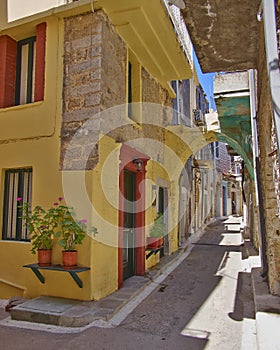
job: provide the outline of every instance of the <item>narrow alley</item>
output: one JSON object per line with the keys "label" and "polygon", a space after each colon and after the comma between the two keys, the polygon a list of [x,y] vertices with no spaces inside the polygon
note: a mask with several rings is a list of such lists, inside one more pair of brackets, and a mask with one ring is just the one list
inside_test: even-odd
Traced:
{"label": "narrow alley", "polygon": [[0,0],[0,306],[0,348],[11,350],[67,350],[71,349],[136,350],[140,349],[197,350],[280,350],[280,169],[280,0],[217,1],[213,0],[46,0],[40,1]]}
{"label": "narrow alley", "polygon": [[[231,217],[225,220],[217,220],[208,226],[198,241],[192,243],[192,248],[188,256],[161,282],[157,284],[154,290],[143,302],[136,306],[126,318],[119,324],[112,328],[103,328],[91,327],[79,333],[73,334],[53,333],[45,332],[49,326],[36,327],[36,330],[8,327],[1,325],[0,332],[1,341],[3,348],[14,349],[34,349],[43,344],[44,349],[68,349],[76,347],[80,349],[179,349],[189,349],[193,350],[204,349],[222,350],[239,349],[256,349],[256,339],[254,305],[250,270],[252,264],[258,264],[258,258],[250,248],[247,241],[244,246],[240,231],[241,217]],[[8,316],[1,309],[1,319]],[[113,318],[118,320],[118,312]],[[112,327],[112,323],[107,326]]]}

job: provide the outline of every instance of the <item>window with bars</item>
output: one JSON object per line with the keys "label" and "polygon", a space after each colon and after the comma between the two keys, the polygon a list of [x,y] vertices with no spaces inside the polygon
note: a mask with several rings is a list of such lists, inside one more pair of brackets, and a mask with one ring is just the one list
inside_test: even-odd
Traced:
{"label": "window with bars", "polygon": [[29,202],[31,205],[32,185],[32,168],[24,168],[19,169],[9,169],[5,171],[4,194],[3,216],[2,235],[2,240],[26,241],[30,240],[27,228],[24,222],[21,218],[20,210],[18,207],[18,203],[17,198],[21,197],[23,202]]}

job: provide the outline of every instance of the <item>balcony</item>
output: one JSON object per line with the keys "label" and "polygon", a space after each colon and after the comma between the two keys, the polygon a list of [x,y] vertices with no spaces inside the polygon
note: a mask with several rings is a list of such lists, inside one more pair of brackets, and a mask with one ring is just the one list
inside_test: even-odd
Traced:
{"label": "balcony", "polygon": [[96,7],[103,9],[108,16],[120,35],[128,46],[134,52],[142,66],[168,90],[172,97],[176,96],[169,83],[172,80],[188,79],[192,77],[192,64],[186,56],[184,51],[178,39],[174,25],[170,19],[169,14],[162,1],[138,0],[120,0],[116,1],[106,0],[96,0]]}

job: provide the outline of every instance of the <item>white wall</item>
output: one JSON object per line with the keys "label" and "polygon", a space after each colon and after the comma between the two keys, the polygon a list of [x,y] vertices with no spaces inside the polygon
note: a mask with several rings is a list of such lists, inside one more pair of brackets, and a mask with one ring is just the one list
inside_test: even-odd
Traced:
{"label": "white wall", "polygon": [[8,22],[10,22],[24,17],[50,9],[54,7],[57,7],[71,1],[63,0],[7,0],[7,12]]}

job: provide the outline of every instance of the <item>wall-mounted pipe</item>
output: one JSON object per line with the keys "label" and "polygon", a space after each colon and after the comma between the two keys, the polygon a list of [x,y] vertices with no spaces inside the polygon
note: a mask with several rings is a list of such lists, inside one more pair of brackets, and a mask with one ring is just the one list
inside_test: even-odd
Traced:
{"label": "wall-mounted pipe", "polygon": [[258,208],[259,217],[258,218],[259,233],[260,245],[260,251],[262,267],[262,277],[266,276],[268,271],[267,250],[265,220],[263,215],[264,211],[264,206],[262,198],[263,192],[262,192],[260,167],[259,154],[258,139],[257,122],[256,118],[257,114],[256,91],[255,70],[249,70],[250,101],[251,116],[252,138],[253,157],[254,165],[254,180],[255,184],[256,204]]}
{"label": "wall-mounted pipe", "polygon": [[[276,29],[277,31],[276,23],[275,0],[263,0],[262,4],[263,6],[264,31],[265,37],[266,57],[272,103],[273,113],[277,140],[278,158],[280,161],[280,77],[279,60]],[[262,247],[262,257],[263,271],[262,275],[265,276],[268,268],[266,252],[266,242],[265,225],[263,215],[260,216]],[[263,206],[262,199],[262,190],[260,181],[258,179],[259,195],[259,206],[261,211]],[[256,169],[259,176],[260,174],[260,169],[259,158],[257,157],[257,165]]]}
{"label": "wall-mounted pipe", "polygon": [[278,148],[278,157],[280,157],[280,76],[279,61],[277,41],[276,25],[275,0],[263,0],[263,11],[264,27],[266,50],[267,66],[268,70],[270,87],[274,117]]}

